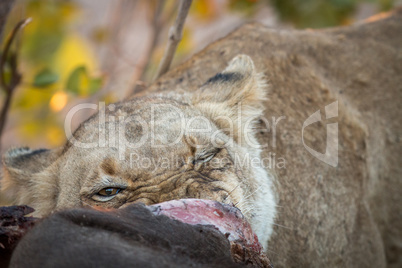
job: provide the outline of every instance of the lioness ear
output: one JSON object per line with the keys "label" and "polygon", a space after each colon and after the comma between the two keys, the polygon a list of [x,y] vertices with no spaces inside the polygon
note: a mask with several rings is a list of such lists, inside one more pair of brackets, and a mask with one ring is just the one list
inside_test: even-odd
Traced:
{"label": "lioness ear", "polygon": [[44,175],[37,178],[33,178],[48,167],[59,157],[59,150],[48,150],[44,149],[34,150],[25,147],[21,148],[12,149],[5,153],[3,157],[3,178],[1,182],[1,186],[2,194],[8,197],[16,203],[21,204],[34,205],[35,201],[35,195],[44,193],[43,197],[54,192],[56,181],[50,180],[48,176]]}
{"label": "lioness ear", "polygon": [[245,55],[239,55],[232,59],[226,69],[209,79],[198,91],[194,92],[192,100],[193,105],[200,110],[213,121],[223,130],[230,130],[232,137],[239,142],[239,127],[242,131],[242,136],[245,135],[243,131],[252,129],[255,120],[262,115],[264,108],[264,102],[266,99],[266,94],[267,84],[263,74],[256,72],[254,64],[251,58]]}

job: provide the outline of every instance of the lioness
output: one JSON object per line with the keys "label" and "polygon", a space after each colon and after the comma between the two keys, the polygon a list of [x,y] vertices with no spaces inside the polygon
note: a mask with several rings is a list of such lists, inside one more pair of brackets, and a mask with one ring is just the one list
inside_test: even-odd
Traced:
{"label": "lioness", "polygon": [[382,267],[402,264],[402,217],[401,213],[402,189],[400,161],[401,113],[399,109],[402,89],[402,14],[400,10],[382,19],[343,28],[315,31],[293,31],[273,30],[257,24],[245,25],[223,39],[211,45],[182,65],[165,75],[143,93],[129,100],[105,107],[99,105],[100,112],[83,123],[62,148],[48,150],[14,149],[4,155],[3,193],[13,198],[15,203],[32,205],[41,216],[63,208],[82,206],[123,207],[132,202],[152,204],[174,199],[187,198],[211,199],[237,206],[245,215],[274,264],[279,267]]}

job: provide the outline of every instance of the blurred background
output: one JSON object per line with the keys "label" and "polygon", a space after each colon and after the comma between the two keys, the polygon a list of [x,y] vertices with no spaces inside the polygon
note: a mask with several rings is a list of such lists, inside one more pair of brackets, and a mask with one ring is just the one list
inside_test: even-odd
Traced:
{"label": "blurred background", "polygon": [[[63,126],[66,113],[77,103],[105,101],[106,103],[118,101],[132,93],[134,89],[150,83],[154,76],[166,44],[169,28],[174,21],[179,0],[153,1],[121,0],[17,0],[7,22],[3,37],[2,48],[8,35],[17,22],[30,16],[33,20],[20,32],[11,49],[18,54],[18,65],[23,79],[15,92],[1,142],[2,153],[11,147],[17,146],[44,147],[56,147],[62,145],[66,139]],[[174,58],[173,67],[182,62],[215,40],[224,36],[235,28],[248,21],[257,21],[270,27],[289,28],[320,28],[351,24],[379,12],[389,10],[402,3],[398,0],[225,0],[194,0],[184,28],[184,35]],[[73,118],[75,126],[91,115],[86,110]],[[6,64],[5,77],[9,76],[10,68]],[[0,100],[3,102],[5,92],[1,91]]]}

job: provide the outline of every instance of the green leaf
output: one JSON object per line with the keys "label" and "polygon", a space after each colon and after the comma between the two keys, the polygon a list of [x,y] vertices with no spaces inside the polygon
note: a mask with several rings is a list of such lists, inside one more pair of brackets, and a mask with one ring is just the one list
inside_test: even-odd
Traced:
{"label": "green leaf", "polygon": [[33,86],[41,88],[46,87],[57,82],[59,78],[58,74],[57,74],[52,71],[48,69],[44,69],[37,74],[36,75],[34,79]]}
{"label": "green leaf", "polygon": [[102,87],[103,83],[103,79],[100,77],[96,78],[92,78],[90,81],[89,88],[89,93],[92,94],[94,93]]}
{"label": "green leaf", "polygon": [[68,91],[81,96],[87,96],[94,93],[103,86],[103,81],[102,77],[90,77],[87,70],[86,66],[80,66],[72,71],[67,81],[66,87]]}
{"label": "green leaf", "polygon": [[67,81],[67,85],[66,86],[67,90],[71,92],[79,95],[81,92],[83,87],[82,82],[83,79],[88,79],[88,77],[87,70],[85,66],[80,66],[78,67],[72,71]]}

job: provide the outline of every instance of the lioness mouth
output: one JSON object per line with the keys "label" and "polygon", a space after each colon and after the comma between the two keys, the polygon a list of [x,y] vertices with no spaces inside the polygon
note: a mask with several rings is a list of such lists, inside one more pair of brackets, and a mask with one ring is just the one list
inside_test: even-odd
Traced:
{"label": "lioness mouth", "polygon": [[210,200],[200,199],[182,199],[178,200],[173,200],[152,205],[146,207],[155,215],[164,215],[176,220],[193,225],[208,225],[218,230],[225,235],[230,242],[232,257],[238,262],[249,263],[257,267],[271,267],[270,261],[264,253],[263,248],[259,242],[257,236],[253,231],[250,225],[239,209],[234,206]]}

